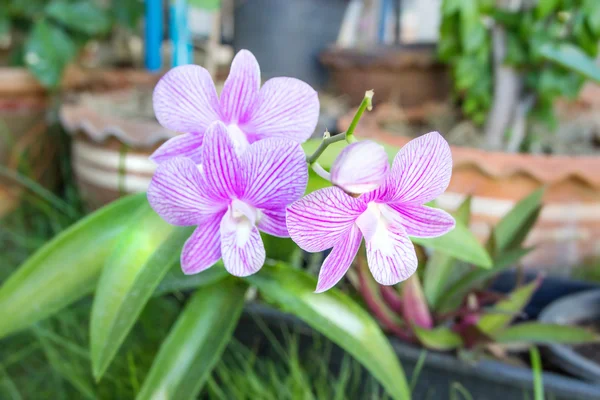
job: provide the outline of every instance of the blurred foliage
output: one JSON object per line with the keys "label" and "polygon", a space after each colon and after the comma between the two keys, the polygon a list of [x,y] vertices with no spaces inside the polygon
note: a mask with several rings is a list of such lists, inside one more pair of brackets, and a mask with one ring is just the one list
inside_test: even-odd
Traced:
{"label": "blurred foliage", "polygon": [[[467,263],[456,258],[453,254],[436,249],[432,252],[421,251],[424,267],[406,281],[395,287],[382,287],[376,284],[366,269],[366,262],[360,264],[360,289],[367,304],[388,330],[402,339],[435,350],[455,350],[477,352],[491,348],[498,349],[502,345],[524,345],[554,343],[579,343],[600,340],[598,336],[592,332],[576,326],[561,326],[531,322],[511,326],[511,322],[521,316],[525,307],[542,282],[541,277],[516,287],[508,294],[492,292],[489,288],[490,282],[499,274],[520,261],[531,249],[524,246],[524,241],[536,221],[542,206],[543,189],[539,189],[523,199],[494,226],[486,247],[492,262],[491,268],[482,268],[478,263]],[[458,224],[469,224],[471,213],[471,199],[467,198],[454,214]]]}
{"label": "blurred foliage", "polygon": [[537,99],[531,115],[544,122],[551,128],[557,127],[552,105],[557,97],[576,98],[586,78],[600,81],[598,68],[594,63],[600,38],[600,0],[538,0],[533,7],[512,11],[497,8],[493,0],[443,0],[440,32],[439,57],[450,65],[454,79],[454,87],[457,98],[461,101],[463,113],[479,125],[485,121],[493,99],[493,70],[491,28],[492,24],[501,24],[505,29],[507,35],[505,64],[511,66],[524,77],[525,90],[535,94]]}
{"label": "blurred foliage", "polygon": [[110,0],[106,1],[90,0],[4,0],[0,9],[0,45],[7,45],[9,51],[8,64],[14,66],[26,66],[45,87],[52,88],[58,86],[66,66],[75,60],[78,54],[85,44],[91,40],[107,38],[116,25],[132,30],[136,29],[144,10],[144,3],[140,0]]}

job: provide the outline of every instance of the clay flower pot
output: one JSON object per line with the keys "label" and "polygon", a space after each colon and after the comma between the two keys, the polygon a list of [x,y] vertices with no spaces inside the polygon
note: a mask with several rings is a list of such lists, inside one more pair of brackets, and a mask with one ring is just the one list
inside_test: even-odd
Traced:
{"label": "clay flower pot", "polygon": [[[47,135],[47,126],[46,115],[48,103],[45,91],[25,69],[19,68],[0,68],[0,165],[16,170],[19,168],[28,172],[29,177],[48,186],[54,181],[54,157],[57,150]],[[0,178],[0,216],[4,215],[16,207],[22,190],[22,186],[11,180]]]}
{"label": "clay flower pot", "polygon": [[176,134],[164,128],[156,121],[152,110],[151,97],[152,84],[144,88],[133,88],[111,91],[101,94],[88,93],[80,95],[74,102],[64,104],[60,111],[60,119],[66,130],[73,135],[72,149],[73,167],[77,183],[87,206],[92,209],[97,208],[123,195],[146,191],[156,166],[148,158],[158,146]]}
{"label": "clay flower pot", "polygon": [[[516,202],[540,187],[546,187],[542,212],[527,241],[526,245],[536,245],[536,249],[524,259],[525,266],[553,268],[563,270],[592,258],[600,258],[600,157],[588,156],[579,157],[518,154],[486,151],[474,148],[451,146],[454,165],[452,179],[446,193],[438,199],[438,204],[448,210],[454,210],[468,194],[473,196],[472,211],[472,229],[482,240],[488,237],[492,226],[514,206]],[[399,147],[407,143],[410,139],[385,130],[380,125],[379,121],[385,120],[389,108],[381,107],[363,117],[356,132],[363,138],[371,138],[380,142]],[[349,126],[352,116],[346,116],[340,120],[339,127],[343,131]]]}
{"label": "clay flower pot", "polygon": [[374,90],[378,94],[374,98],[375,103],[390,101],[405,108],[419,107],[425,104],[443,102],[449,98],[450,90],[450,84],[449,75],[446,67],[437,61],[435,46],[423,45],[412,45],[397,47],[377,47],[373,49],[342,49],[333,47],[325,51],[321,56],[321,62],[329,68],[332,81],[337,91],[349,97],[351,104],[358,105],[364,97],[365,88]]}

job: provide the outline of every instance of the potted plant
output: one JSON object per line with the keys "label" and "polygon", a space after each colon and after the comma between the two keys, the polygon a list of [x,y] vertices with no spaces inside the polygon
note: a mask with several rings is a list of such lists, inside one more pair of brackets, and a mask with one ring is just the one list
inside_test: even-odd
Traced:
{"label": "potted plant", "polygon": [[[497,222],[518,200],[537,188],[545,186],[544,202],[546,206],[532,232],[530,243],[540,243],[538,249],[524,260],[527,266],[573,266],[598,255],[600,180],[597,172],[600,167],[600,157],[593,154],[561,154],[560,150],[585,148],[587,152],[597,150],[592,134],[587,133],[582,146],[569,144],[577,129],[561,127],[559,135],[552,131],[557,127],[557,115],[566,111],[556,110],[561,98],[575,98],[586,80],[600,83],[600,68],[594,63],[600,31],[598,20],[600,5],[594,1],[519,2],[519,6],[510,10],[501,6],[504,2],[446,0],[442,6],[442,20],[438,52],[451,69],[456,98],[467,121],[455,125],[447,137],[457,145],[453,147],[454,172],[449,191],[438,201],[444,208],[455,209],[466,195],[473,195],[473,228],[482,239],[490,234],[489,226]],[[391,123],[403,119],[402,113],[390,107],[380,107],[380,111],[366,117],[363,121],[362,131],[392,145],[402,145],[409,139],[396,135]],[[349,117],[341,121],[340,126],[343,130],[351,122]],[[478,142],[481,148],[471,147]]]}
{"label": "potted plant", "polygon": [[[134,28],[139,20],[142,4],[136,0],[116,1],[102,6],[96,1],[45,0],[30,2],[10,0],[0,9],[0,118],[4,140],[0,145],[0,164],[14,169],[21,168],[26,163],[32,178],[48,183],[52,181],[54,142],[46,132],[47,124],[46,114],[50,103],[49,95],[58,91],[95,87],[111,87],[123,85],[138,75],[131,76],[126,72],[94,69],[90,70],[75,67],[76,62],[90,58],[90,51],[85,46],[93,40],[108,39],[117,25]],[[10,209],[7,204],[15,203],[18,194],[14,185],[9,182],[0,185],[0,196],[3,208]]]}

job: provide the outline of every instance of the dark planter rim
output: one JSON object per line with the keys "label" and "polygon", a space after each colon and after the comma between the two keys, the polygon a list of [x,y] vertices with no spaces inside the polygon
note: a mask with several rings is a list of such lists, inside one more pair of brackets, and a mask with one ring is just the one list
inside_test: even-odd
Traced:
{"label": "dark planter rim", "polygon": [[[481,360],[474,364],[469,364],[448,353],[438,352],[407,344],[394,337],[387,336],[397,356],[401,356],[417,362],[423,351],[427,351],[426,362],[433,364],[447,371],[455,371],[499,384],[503,384],[513,386],[517,385],[528,389],[533,388],[533,378],[531,369],[516,366],[493,360]],[[544,387],[550,392],[569,398],[600,398],[600,386],[587,382],[550,372],[543,372]],[[298,318],[263,304],[254,302],[246,305],[244,313],[253,314],[272,322],[280,322],[305,329],[314,330]]]}
{"label": "dark planter rim", "polygon": [[[555,344],[547,345],[552,357],[558,361],[561,368],[573,374],[592,381],[600,382],[600,365],[586,358],[578,353],[570,346]],[[541,311],[539,318],[540,322],[555,323],[566,323],[577,322],[573,318],[569,318],[568,310],[595,302],[600,301],[600,289],[593,289],[579,293],[568,295],[553,302]],[[589,317],[600,317],[600,310],[591,308],[588,313]]]}

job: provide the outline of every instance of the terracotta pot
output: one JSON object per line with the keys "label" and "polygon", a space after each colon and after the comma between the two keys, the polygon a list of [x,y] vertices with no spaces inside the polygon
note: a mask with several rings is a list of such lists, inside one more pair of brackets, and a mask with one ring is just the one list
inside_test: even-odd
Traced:
{"label": "terracotta pot", "polygon": [[176,133],[165,129],[155,120],[152,110],[151,99],[151,85],[144,89],[136,88],[107,92],[103,94],[82,94],[74,103],[62,105],[60,112],[60,118],[63,125],[74,137],[72,145],[73,167],[77,183],[88,208],[97,208],[126,194],[146,191],[156,165],[148,158],[157,147]]}
{"label": "terracotta pot", "polygon": [[[600,257],[600,157],[549,156],[492,152],[466,147],[451,146],[454,166],[452,178],[446,193],[438,199],[438,204],[451,211],[455,209],[468,194],[474,196],[472,206],[473,215],[472,229],[482,240],[486,239],[493,225],[521,199],[540,187],[545,186],[544,207],[537,223],[527,240],[527,245],[536,245],[536,249],[524,259],[524,265],[530,267],[540,267],[557,271]],[[357,130],[358,136],[371,138],[380,142],[400,147],[411,139],[396,135],[381,128],[378,122],[386,118],[376,111],[363,117]],[[340,129],[344,130],[349,126],[352,114],[340,119]]]}
{"label": "terracotta pot", "polygon": [[[38,83],[35,77],[24,68],[0,68],[0,165],[7,166],[15,171],[18,166],[25,166],[31,178],[47,187],[52,187],[57,180],[56,146],[55,139],[48,136],[46,115],[49,103],[46,89]],[[69,66],[60,85],[63,92],[70,92],[91,89],[102,91],[134,84],[155,82],[157,78],[143,71],[122,69],[83,69],[76,66]],[[0,217],[11,210],[18,204],[22,187],[13,181],[0,178]]]}
{"label": "terracotta pot", "polygon": [[390,101],[402,107],[416,107],[428,103],[443,102],[448,99],[450,92],[450,84],[447,68],[436,60],[435,46],[420,46],[392,47],[382,47],[366,50],[329,48],[321,56],[321,61],[330,69],[332,81],[337,91],[349,97],[352,105],[358,105],[364,97],[365,88],[374,90],[376,94],[374,98],[375,103]]}
{"label": "terracotta pot", "polygon": [[[54,181],[53,176],[55,171],[54,160],[56,149],[46,132],[47,128],[46,114],[48,103],[44,91],[31,90],[31,77],[25,70],[16,68],[0,68],[0,165],[16,170],[27,171],[28,176],[41,183],[49,185]],[[12,180],[0,177],[0,217],[16,207],[23,187]]]}

